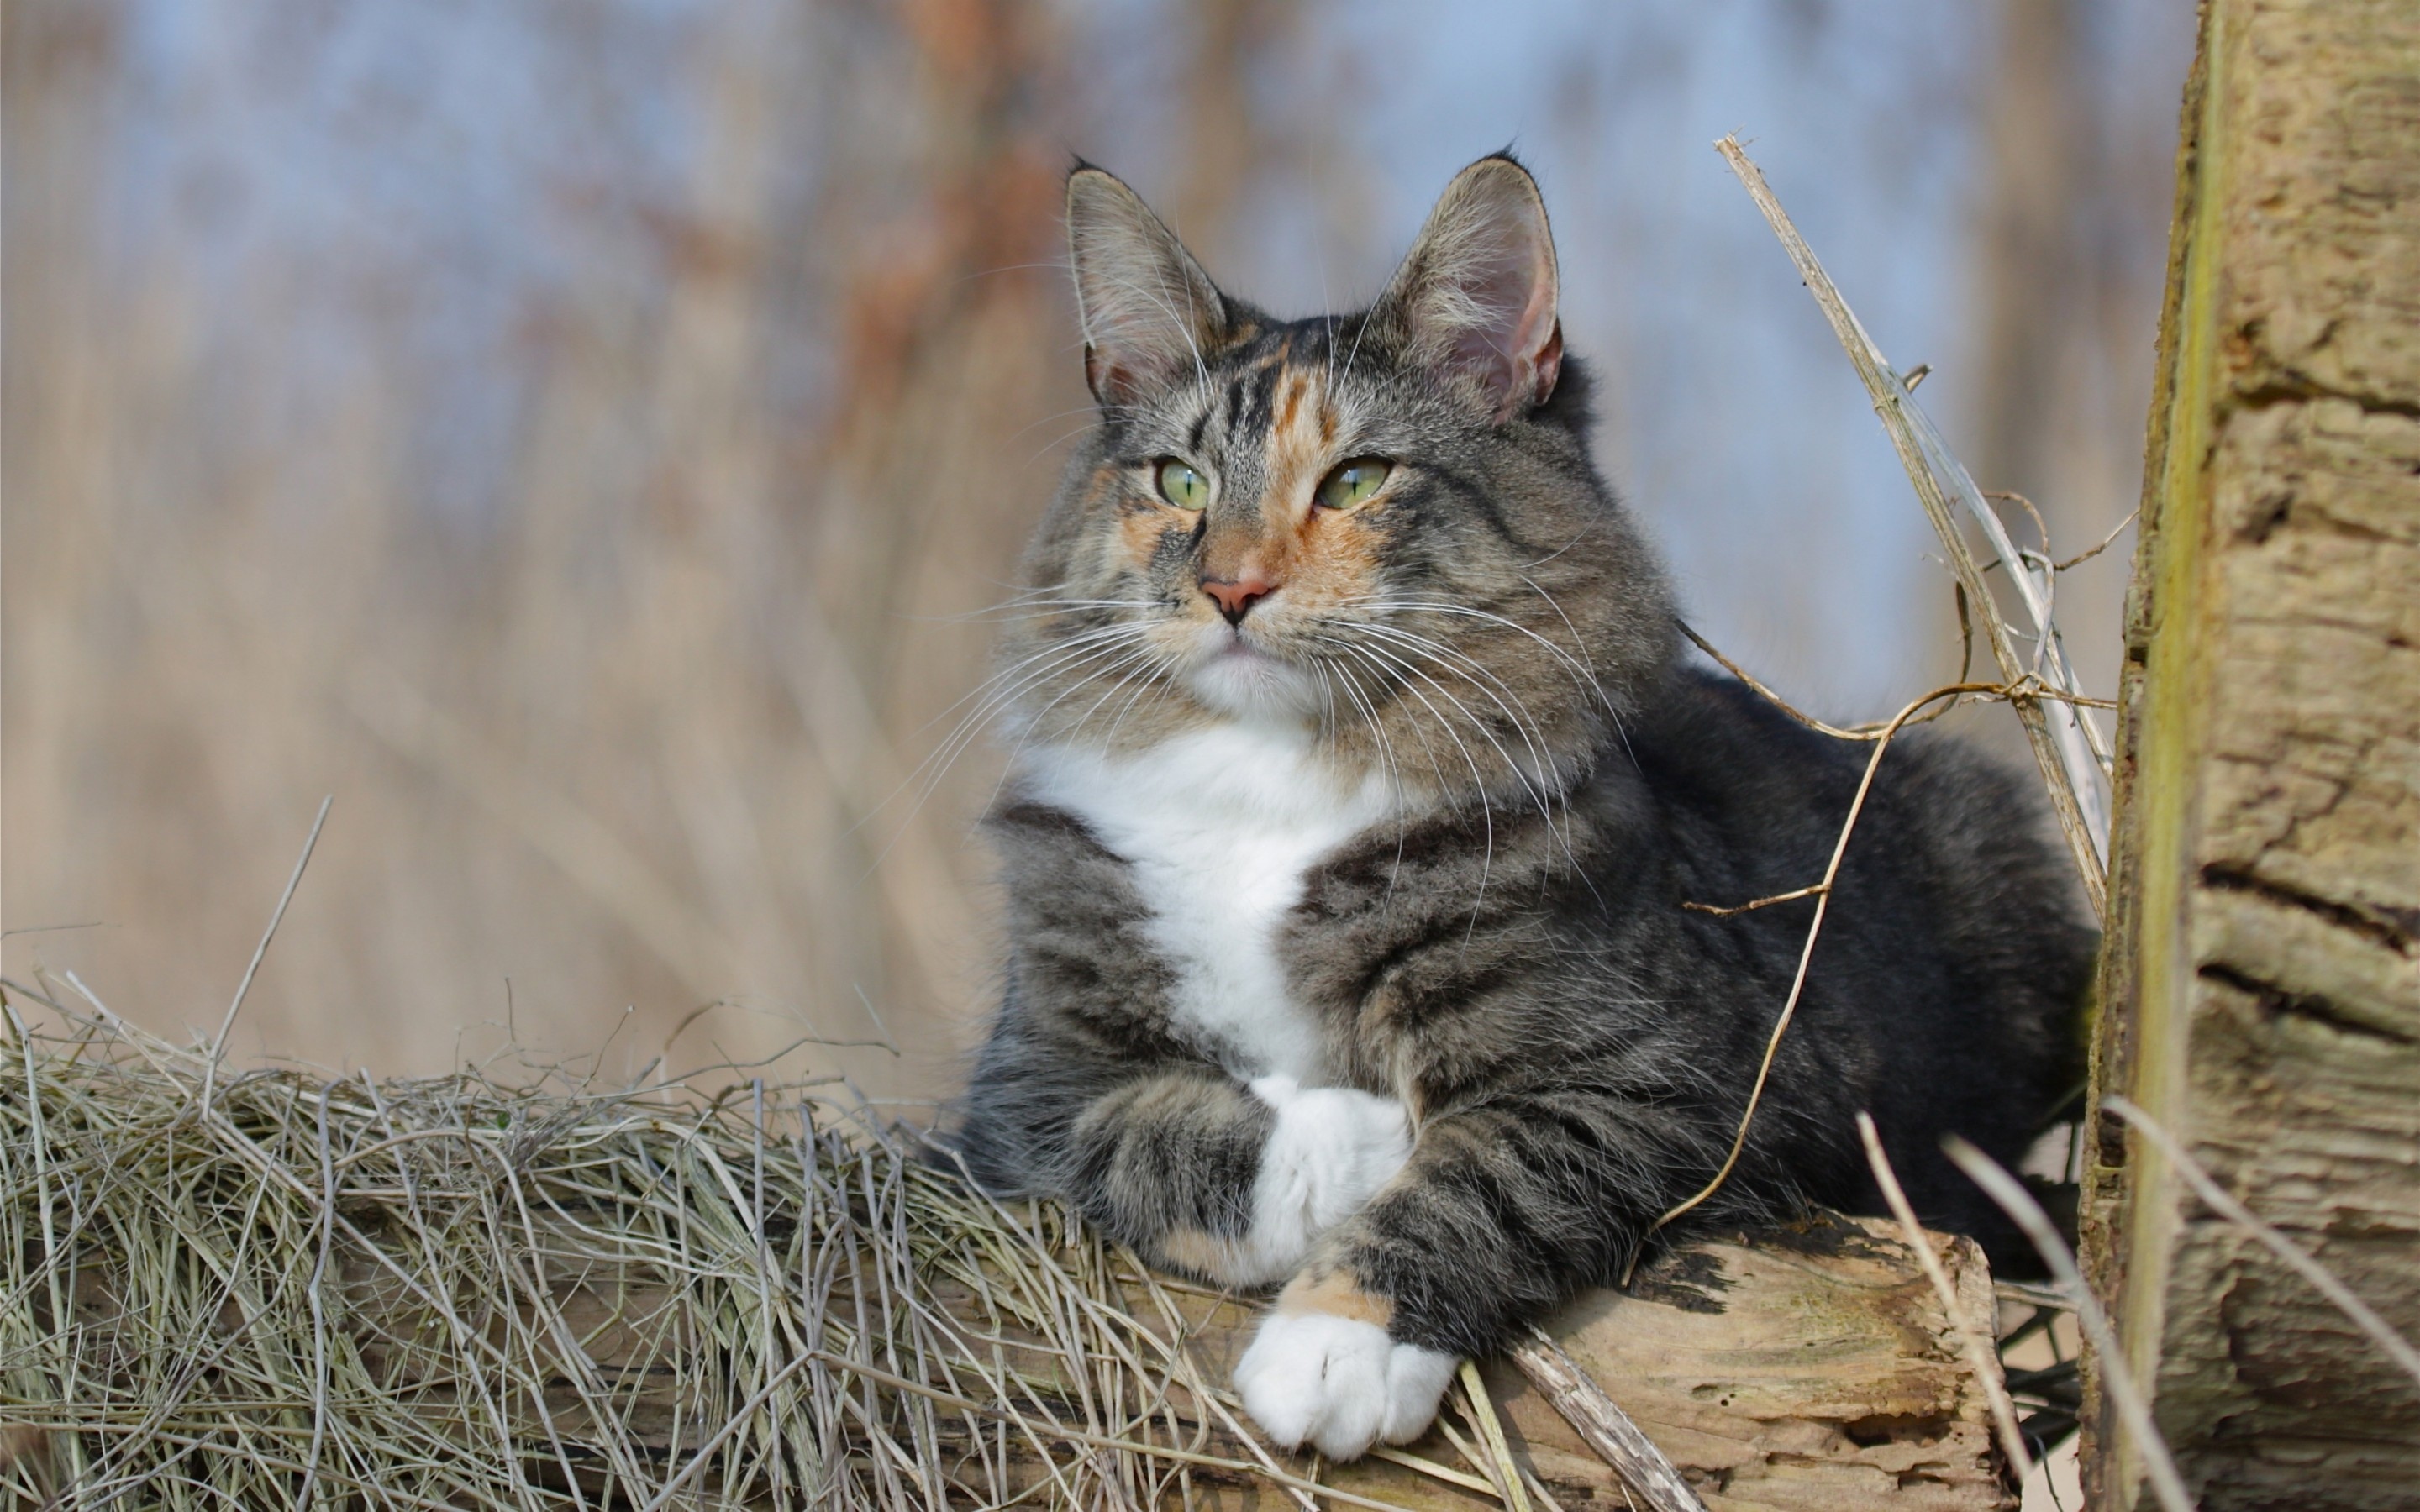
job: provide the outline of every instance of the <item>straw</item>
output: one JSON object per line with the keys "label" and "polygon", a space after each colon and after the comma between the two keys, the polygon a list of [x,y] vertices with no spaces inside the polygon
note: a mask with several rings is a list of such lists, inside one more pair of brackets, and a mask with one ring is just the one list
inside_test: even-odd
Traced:
{"label": "straw", "polygon": [[518,1085],[498,1072],[378,1082],[265,1069],[211,1075],[216,1045],[179,1046],[63,1004],[66,995],[8,984],[0,1046],[0,1505],[514,1509],[813,1504],[845,1509],[1061,1504],[1150,1506],[1211,1483],[1277,1486],[1302,1503],[1385,1506],[1299,1473],[1238,1423],[1184,1346],[1219,1300],[1170,1287],[1053,1204],[1004,1206],[977,1194],[914,1138],[820,1088],[742,1083],[713,1094],[675,1082],[600,1092],[533,1067]]}

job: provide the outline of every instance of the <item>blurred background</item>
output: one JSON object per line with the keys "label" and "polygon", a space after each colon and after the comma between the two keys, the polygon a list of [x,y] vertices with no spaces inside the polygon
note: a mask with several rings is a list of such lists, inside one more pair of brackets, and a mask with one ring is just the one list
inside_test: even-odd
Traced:
{"label": "blurred background", "polygon": [[[943,766],[1026,534],[1088,414],[1057,223],[1061,174],[1078,152],[1141,188],[1228,287],[1286,314],[1372,296],[1453,169],[1509,142],[1539,171],[1559,231],[1569,344],[1602,378],[1601,461],[1664,544],[1698,626],[1785,690],[1834,717],[1881,714],[1955,672],[1949,579],[1858,385],[1770,234],[1709,144],[1736,128],[1887,354],[1935,369],[1921,393],[1984,486],[2030,495],[2067,556],[2118,527],[2135,498],[2191,8],[2180,0],[1695,0],[1466,6],[1311,0],[9,0],[1,35],[0,367],[0,969],[74,978],[121,1014],[178,1037],[216,1026],[325,794],[328,826],[229,1045],[237,1056],[429,1073],[520,1042],[606,1075],[768,1057],[907,1101],[945,1091],[992,987],[988,862],[970,828],[1000,769],[982,742]],[[2112,684],[2128,536],[2061,580],[2061,623],[2090,686]]]}

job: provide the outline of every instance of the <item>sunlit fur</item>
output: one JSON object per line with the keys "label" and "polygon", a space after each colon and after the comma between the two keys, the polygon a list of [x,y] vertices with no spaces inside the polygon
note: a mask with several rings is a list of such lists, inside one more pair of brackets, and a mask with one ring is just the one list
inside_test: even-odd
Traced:
{"label": "sunlit fur", "polygon": [[[1735,684],[1680,662],[1668,580],[1589,460],[1585,375],[1562,360],[1544,216],[1528,175],[1500,158],[1458,177],[1388,292],[1367,312],[1280,322],[1218,291],[1124,186],[1088,170],[1070,188],[1089,375],[1103,407],[1031,549],[1001,670],[981,708],[1003,715],[1013,767],[986,827],[1004,862],[1007,991],[964,1104],[963,1152],[987,1186],[1061,1195],[1151,1259],[1245,1286],[1296,1266],[1295,1297],[1353,1299],[1338,1321],[1272,1323],[1249,1373],[1264,1425],[1342,1454],[1428,1420],[1442,1355],[1488,1352],[1579,1287],[1618,1276],[1660,1214],[1722,1164],[1808,925],[1807,901],[1721,918],[1683,908],[1783,893],[1821,876],[1867,752],[1807,733]],[[1913,735],[1890,752],[1847,856],[1804,997],[1733,1175],[1679,1230],[1775,1221],[1807,1202],[1870,1203],[1853,1116],[1870,1109],[1921,1211],[2010,1253],[2006,1227],[1937,1156],[1945,1130],[2013,1159],[2055,1097],[2093,940],[2025,785],[1949,741]],[[1278,1114],[1249,1084],[1273,1076],[1378,1099],[1335,1125],[1337,1182],[1384,1181],[1347,1204],[1269,1176]],[[1316,506],[1318,481],[1342,460],[1389,458],[1385,485],[1350,510]],[[1293,1399],[1342,1350],[1367,1367],[1335,1375],[1430,1399]],[[1173,508],[1153,484],[1161,458],[1182,458],[1211,483],[1206,509]],[[1280,1140],[1285,1172],[1318,1174],[1302,1123]],[[1400,1172],[1380,1156],[1398,1106],[1415,1135]],[[1236,618],[1210,588],[1275,584]]]}

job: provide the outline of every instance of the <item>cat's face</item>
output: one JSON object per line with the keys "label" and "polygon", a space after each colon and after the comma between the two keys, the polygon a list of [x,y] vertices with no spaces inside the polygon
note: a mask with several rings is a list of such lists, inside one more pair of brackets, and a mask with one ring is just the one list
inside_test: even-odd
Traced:
{"label": "cat's face", "polygon": [[1412,382],[1381,352],[1354,349],[1360,330],[1314,321],[1280,324],[1241,316],[1191,378],[1139,395],[1107,426],[1109,444],[1086,471],[1086,528],[1069,564],[1077,582],[1108,597],[1123,597],[1136,644],[1209,711],[1242,717],[1309,717],[1342,692],[1322,675],[1352,630],[1381,623],[1411,603],[1468,597],[1460,571],[1485,549],[1468,539],[1452,500],[1455,466],[1480,423]]}
{"label": "cat's face", "polygon": [[1097,169],[1070,179],[1071,240],[1085,331],[1087,371],[1102,417],[1030,555],[1032,591],[1008,669],[1021,721],[1041,738],[1133,747],[1204,718],[1304,721],[1347,759],[1376,759],[1401,734],[1432,772],[1437,757],[1498,775],[1570,765],[1666,651],[1664,584],[1587,462],[1575,380],[1563,375],[1553,250],[1534,182],[1515,163],[1485,159],[1457,177],[1384,296],[1361,314],[1279,322],[1224,295],[1128,188]]}

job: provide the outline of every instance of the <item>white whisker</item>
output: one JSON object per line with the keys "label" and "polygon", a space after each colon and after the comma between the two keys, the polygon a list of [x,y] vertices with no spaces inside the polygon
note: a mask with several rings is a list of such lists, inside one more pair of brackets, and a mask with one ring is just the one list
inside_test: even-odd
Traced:
{"label": "white whisker", "polygon": [[1366,724],[1380,757],[1381,770],[1389,782],[1397,834],[1395,860],[1390,870],[1387,900],[1390,903],[1400,879],[1407,840],[1406,792],[1391,741],[1375,706],[1370,702],[1348,667],[1323,659],[1319,662],[1324,677],[1330,669],[1345,684],[1348,699],[1355,704]]}
{"label": "white whisker", "polygon": [[[1490,670],[1462,652],[1394,627],[1364,625],[1356,628],[1404,646],[1429,662],[1467,681],[1492,702],[1519,733],[1537,770],[1526,772],[1475,715],[1434,680],[1416,672],[1455,704],[1497,750],[1531,796],[1549,833],[1577,870],[1579,863],[1565,833],[1557,828],[1552,805],[1569,802],[1559,768],[1550,753],[1544,726],[1528,712],[1525,701]],[[1488,683],[1502,690],[1500,698]]]}
{"label": "white whisker", "polygon": [[[1527,637],[1556,658],[1586,696],[1601,702],[1606,699],[1592,666],[1528,627],[1505,616],[1466,605],[1438,600],[1386,599],[1373,595],[1347,600],[1343,607],[1382,611],[1431,612],[1472,619],[1502,626]],[[1585,647],[1575,631],[1575,643]]]}
{"label": "white whisker", "polygon": [[1130,652],[1108,667],[1092,671],[1062,692],[1032,716],[1015,745],[1008,751],[1001,779],[996,782],[990,801],[996,803],[1000,793],[1016,767],[1016,760],[1041,727],[1043,717],[1063,700],[1098,680],[1123,671],[1124,674],[1067,732],[1071,737],[1090,716],[1140,671],[1149,670],[1158,655],[1147,647]]}
{"label": "white whisker", "polygon": [[[1396,665],[1401,671],[1427,685],[1454,707],[1477,734],[1488,744],[1533,801],[1550,835],[1560,842],[1561,835],[1556,828],[1550,800],[1541,780],[1533,780],[1482,720],[1448,688],[1408,660],[1380,647],[1369,646],[1360,649]],[[1474,779],[1484,790],[1485,781],[1478,777],[1474,768]]]}
{"label": "white whisker", "polygon": [[[931,796],[949,771],[992,720],[1011,706],[1025,691],[1070,667],[1119,654],[1119,640],[1140,634],[1140,626],[1123,625],[1103,627],[1038,652],[986,679],[970,698],[982,698],[923,761],[905,778],[897,789],[850,826],[852,833],[911,787],[917,788],[915,799],[901,821],[901,833]],[[889,853],[889,842],[876,859]]]}
{"label": "white whisker", "polygon": [[[1481,810],[1484,847],[1481,875],[1474,896],[1472,915],[1464,944],[1466,952],[1475,931],[1492,869],[1493,848],[1493,805],[1475,758],[1445,716],[1416,687],[1407,683],[1401,686],[1428,709],[1447,736],[1454,743],[1469,771]],[[1370,656],[1370,648],[1347,644],[1342,647],[1349,655],[1363,657],[1373,670],[1384,671],[1384,664]]]}

